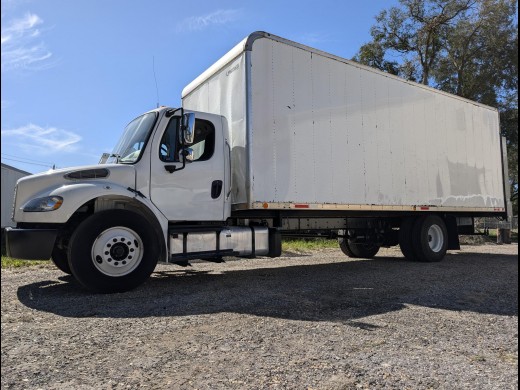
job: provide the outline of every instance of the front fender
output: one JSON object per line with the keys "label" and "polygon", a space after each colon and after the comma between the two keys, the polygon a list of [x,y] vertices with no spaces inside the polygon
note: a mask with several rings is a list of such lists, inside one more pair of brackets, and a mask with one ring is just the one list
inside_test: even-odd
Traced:
{"label": "front fender", "polygon": [[34,198],[48,196],[61,196],[63,199],[63,205],[57,210],[45,212],[24,212],[21,208],[17,210],[15,222],[40,223],[49,223],[62,224],[66,223],[79,208],[94,199],[112,197],[131,200],[137,202],[155,216],[156,221],[150,221],[154,227],[160,228],[162,235],[162,261],[167,261],[168,257],[167,253],[168,221],[165,217],[148,198],[138,195],[134,192],[122,186],[104,181],[102,182],[92,182],[85,183],[74,183],[43,191],[35,195]]}
{"label": "front fender", "polygon": [[40,223],[66,223],[70,218],[80,207],[93,199],[111,196],[127,198],[132,198],[142,204],[154,214],[162,226],[167,226],[167,220],[147,198],[138,196],[133,192],[122,186],[105,181],[99,182],[92,181],[87,183],[73,183],[54,188],[50,188],[35,195],[31,198],[36,198],[48,196],[61,196],[63,199],[63,205],[57,210],[45,212],[23,212],[23,205],[15,211],[15,222]]}

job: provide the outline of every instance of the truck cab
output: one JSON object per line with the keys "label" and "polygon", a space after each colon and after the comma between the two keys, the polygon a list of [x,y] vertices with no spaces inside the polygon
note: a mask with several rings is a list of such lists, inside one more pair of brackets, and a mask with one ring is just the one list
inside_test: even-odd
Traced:
{"label": "truck cab", "polygon": [[[229,175],[228,130],[220,116],[200,112],[181,115],[179,110],[161,108],[142,115],[130,123],[111,157],[107,162],[115,162],[135,165],[136,173],[135,189],[145,195],[168,221],[224,221],[230,216],[230,202],[229,195],[230,179]],[[182,121],[190,117],[196,117],[190,127]],[[133,126],[141,126],[150,130],[136,131]]]}
{"label": "truck cab", "polygon": [[[225,227],[224,222],[230,217],[231,207],[230,141],[226,121],[219,115],[162,107],[138,116],[127,125],[113,152],[103,158],[99,165],[56,170],[26,177],[17,182],[13,219],[18,226],[6,232],[8,254],[13,257],[28,259],[51,259],[62,271],[72,274],[88,289],[102,292],[123,291],[136,286],[149,276],[158,261],[167,262],[184,261],[190,256],[218,258],[226,254],[251,254],[244,244],[240,250],[230,242],[245,233],[239,228]],[[248,228],[250,242],[255,233]]]}

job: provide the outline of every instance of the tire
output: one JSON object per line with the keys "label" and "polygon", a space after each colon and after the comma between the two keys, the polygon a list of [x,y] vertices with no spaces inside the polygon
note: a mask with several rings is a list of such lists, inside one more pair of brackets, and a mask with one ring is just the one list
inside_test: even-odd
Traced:
{"label": "tire", "polygon": [[428,215],[419,218],[414,225],[412,233],[412,242],[413,248],[418,260],[422,262],[440,262],[445,256],[447,251],[448,241],[448,232],[444,221],[441,217],[434,215]]}
{"label": "tire", "polygon": [[142,216],[132,212],[121,210],[109,210],[93,214],[82,222],[73,233],[69,245],[68,255],[70,268],[73,276],[88,290],[99,293],[111,293],[128,291],[142,284],[150,275],[153,271],[159,258],[160,238],[154,234],[154,230],[148,221]]}
{"label": "tire", "polygon": [[71,274],[71,270],[68,261],[67,251],[68,250],[55,247],[54,248],[51,255],[51,259],[55,266],[63,272],[70,275]]}
{"label": "tire", "polygon": [[345,238],[339,238],[338,240],[340,248],[346,256],[353,258],[373,258],[378,252],[380,248],[379,246],[370,244],[356,244]]}
{"label": "tire", "polygon": [[339,246],[343,253],[347,256],[352,258],[356,258],[356,257],[352,251],[348,243],[348,239],[347,238],[339,237],[338,240]]}
{"label": "tire", "polygon": [[412,237],[412,232],[414,228],[414,225],[416,221],[416,218],[411,217],[409,218],[405,218],[402,222],[399,231],[399,244],[401,251],[405,257],[407,259],[411,261],[419,261],[415,253],[412,242],[413,238]]}

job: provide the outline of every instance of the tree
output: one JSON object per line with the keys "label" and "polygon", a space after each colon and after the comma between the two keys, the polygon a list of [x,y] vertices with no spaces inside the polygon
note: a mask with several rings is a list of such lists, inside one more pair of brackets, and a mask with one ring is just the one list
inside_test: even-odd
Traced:
{"label": "tree", "polygon": [[455,21],[478,0],[400,0],[401,8],[393,7],[388,11],[384,10],[376,18],[377,23],[371,30],[371,34],[375,42],[385,49],[394,51],[417,64],[414,77],[423,84],[428,85],[432,68],[436,65],[442,46],[441,38],[443,31]]}
{"label": "tree", "polygon": [[361,47],[357,55],[352,59],[358,62],[370,66],[395,75],[400,75],[400,69],[397,62],[393,61],[388,61],[384,59],[385,54],[385,50],[379,42],[369,42]]}
{"label": "tree", "polygon": [[[417,80],[445,91],[498,108],[500,113],[502,134],[507,140],[509,175],[513,205],[516,213],[518,209],[518,45],[517,0],[400,0],[400,5],[381,12],[376,18],[376,24],[370,29],[373,41],[363,45],[354,60],[413,81]],[[395,60],[388,61],[389,56]]]}
{"label": "tree", "polygon": [[516,102],[516,106],[511,105],[511,108],[502,109],[500,117],[502,135],[506,137],[507,143],[508,165],[510,187],[511,189],[511,199],[513,206],[513,213],[518,216],[518,137],[518,97],[515,95]]}
{"label": "tree", "polygon": [[443,50],[442,57],[438,62],[438,66],[432,72],[437,88],[486,104],[497,106],[513,89],[517,89],[514,84],[518,74],[514,70],[514,58],[518,56],[517,51],[517,31],[512,19],[516,11],[515,1],[507,0],[481,0],[476,3],[475,7],[461,14],[461,19],[444,31],[441,38]]}

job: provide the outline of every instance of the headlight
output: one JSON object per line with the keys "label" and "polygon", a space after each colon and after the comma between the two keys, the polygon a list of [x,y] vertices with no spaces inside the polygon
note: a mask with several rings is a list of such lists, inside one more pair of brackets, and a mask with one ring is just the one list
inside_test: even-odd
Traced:
{"label": "headlight", "polygon": [[57,209],[61,206],[63,202],[63,198],[59,196],[47,196],[49,197],[37,198],[31,200],[22,207],[23,212],[41,212],[52,211]]}

